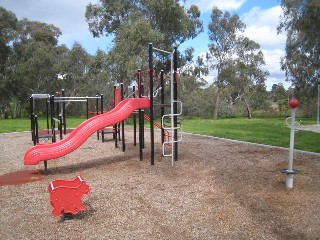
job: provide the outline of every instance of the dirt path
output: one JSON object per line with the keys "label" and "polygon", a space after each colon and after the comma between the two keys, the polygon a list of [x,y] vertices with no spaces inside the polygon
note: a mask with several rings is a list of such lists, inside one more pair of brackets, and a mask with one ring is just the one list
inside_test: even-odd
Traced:
{"label": "dirt path", "polygon": [[306,131],[311,131],[320,133],[320,125],[303,125],[299,127],[301,128],[299,129]]}
{"label": "dirt path", "polygon": [[[41,180],[25,184],[0,186],[0,227],[1,239],[144,239],[301,239],[320,239],[320,155],[295,154],[293,166],[301,172],[294,177],[294,189],[288,191],[285,187],[285,177],[280,171],[287,166],[288,151],[284,150],[189,135],[184,136],[183,143],[179,145],[179,161],[172,166],[169,159],[161,158],[160,143],[156,144],[156,164],[151,166],[149,160],[149,147],[147,138],[144,153],[144,161],[139,161],[139,148],[133,146],[133,132],[126,129],[126,153],[114,148],[113,142],[102,143],[93,136],[78,149],[72,153],[56,160],[48,161],[49,173]],[[62,221],[51,214],[52,208],[49,202],[48,184],[55,179],[73,179],[78,172],[91,187],[91,193],[83,199],[87,209],[79,214],[72,220]],[[23,166],[23,155],[27,148],[32,145],[29,133],[0,134],[0,175],[20,171],[42,169],[43,165],[31,166]]]}

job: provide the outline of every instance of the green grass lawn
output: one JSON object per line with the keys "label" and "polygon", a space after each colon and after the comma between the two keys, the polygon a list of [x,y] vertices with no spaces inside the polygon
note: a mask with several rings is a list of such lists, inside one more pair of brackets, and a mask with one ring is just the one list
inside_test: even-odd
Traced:
{"label": "green grass lawn", "polygon": [[[192,118],[185,118],[183,124],[183,131],[188,132],[207,135],[224,138],[256,143],[265,144],[274,146],[289,147],[290,135],[290,129],[285,126],[285,118],[255,118],[251,119],[243,118],[235,118],[214,120],[210,119]],[[320,152],[320,133],[309,132],[305,131],[295,131],[295,148],[302,150],[316,152]],[[309,119],[300,119],[302,124],[311,124],[315,122]]]}
{"label": "green grass lawn", "polygon": [[[254,118],[250,119],[244,118],[231,118],[214,120],[210,119],[194,118],[185,117],[183,121],[183,131],[186,132],[201,134],[230,139],[270,145],[274,146],[289,147],[290,129],[285,126],[285,118]],[[316,152],[320,153],[320,133],[317,133],[305,131],[297,131],[295,134],[295,149]],[[30,130],[30,120],[26,118],[21,119],[0,119],[0,133],[15,132],[26,131]],[[71,117],[67,119],[67,128],[73,128],[77,126],[86,119],[83,117]],[[314,119],[310,119],[298,118],[303,125],[315,123]],[[46,118],[40,118],[39,122],[40,128],[46,128]],[[130,119],[129,123],[133,123]]]}
{"label": "green grass lawn", "polygon": [[[31,124],[30,119],[26,118],[22,118],[18,119],[0,119],[0,133],[7,133],[14,132],[29,131],[31,128]],[[67,127],[70,128],[74,128],[87,119],[84,117],[72,117],[66,119]],[[47,125],[47,121],[46,118],[40,118],[38,119],[39,123],[39,128],[41,129],[45,129]]]}

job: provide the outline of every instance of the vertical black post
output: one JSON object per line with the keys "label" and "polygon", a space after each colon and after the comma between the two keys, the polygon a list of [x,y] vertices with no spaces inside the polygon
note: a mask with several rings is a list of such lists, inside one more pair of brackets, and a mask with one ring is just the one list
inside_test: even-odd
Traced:
{"label": "vertical black post", "polygon": [[99,113],[99,97],[100,96],[96,95],[96,115],[100,114]]}
{"label": "vertical black post", "polygon": [[[56,106],[56,114],[58,114],[53,116],[56,117],[58,119],[59,114],[60,110],[60,102],[59,101],[61,100],[57,101]],[[56,97],[59,97],[58,93],[56,93]]]}
{"label": "vertical black post", "polygon": [[174,86],[173,92],[174,98],[174,119],[174,160],[177,161],[178,159],[178,145],[177,141],[178,139],[177,120],[177,82],[178,78],[177,71],[178,64],[177,59],[178,56],[177,49],[175,46],[174,53],[174,58],[173,56],[174,64],[173,62],[174,68],[174,82],[173,86]]}
{"label": "vertical black post", "polygon": [[38,121],[37,114],[36,116],[33,112],[32,117],[34,118],[33,120],[34,124],[33,129],[34,127],[34,138],[33,142],[35,146],[38,142],[39,143],[38,127]]}
{"label": "vertical black post", "polygon": [[103,106],[104,108],[103,104],[103,100],[104,98],[102,93],[100,96],[101,102],[100,106],[101,110],[100,108],[101,114],[105,113],[103,111]]}
{"label": "vertical black post", "polygon": [[[99,115],[99,97],[100,96],[96,95],[96,115]],[[99,130],[97,130],[96,134],[97,132],[97,138],[99,141]]]}
{"label": "vertical black post", "polygon": [[29,99],[30,111],[30,115],[31,127],[31,131],[32,141],[34,141],[35,132],[34,131],[34,115],[33,117],[34,113],[33,98],[34,97],[30,97]]}
{"label": "vertical black post", "polygon": [[[122,143],[122,151],[125,152],[125,138],[124,125],[125,121],[123,120],[121,123]],[[122,84],[121,82],[121,100],[123,100],[124,96],[123,82]]]}
{"label": "vertical black post", "polygon": [[[62,117],[64,119],[62,119],[64,131],[63,129],[63,132],[65,136],[67,132],[66,129],[66,125],[67,127],[66,122],[66,103],[64,98],[63,105],[63,113]],[[66,90],[62,89],[62,97],[65,97],[65,91]]]}
{"label": "vertical black post", "polygon": [[[145,149],[145,144],[144,129],[145,123],[144,116],[145,110],[143,109],[141,109],[141,121],[142,129],[141,134],[142,138],[141,136],[142,140],[142,148]],[[145,95],[144,94],[144,86],[145,85],[141,84],[141,96]]]}
{"label": "vertical black post", "polygon": [[88,100],[88,96],[86,96],[86,118],[89,119],[89,112],[88,109],[89,111],[88,107],[89,108],[88,104],[89,106]]}
{"label": "vertical black post", "polygon": [[52,142],[55,142],[56,141],[55,136],[55,130],[54,115],[55,117],[54,112],[54,95],[51,95],[50,98],[50,109],[51,125],[51,130],[52,138]]}
{"label": "vertical black post", "polygon": [[151,160],[151,165],[154,165],[154,118],[153,99],[153,58],[153,47],[152,43],[149,43],[149,72],[150,70],[149,77],[150,77],[149,81],[150,87],[149,86],[150,102],[150,131],[151,153],[151,157],[150,162]]}
{"label": "vertical black post", "polygon": [[[134,131],[133,129],[134,133],[134,146],[136,146],[136,115],[134,112],[133,117],[133,125]],[[133,88],[133,98],[136,98],[135,90],[136,90],[134,85]]]}
{"label": "vertical black post", "polygon": [[63,134],[62,129],[62,116],[63,115],[59,114],[59,122],[58,127],[59,125],[60,140],[61,140],[63,139],[62,132]]}
{"label": "vertical black post", "polygon": [[[142,124],[142,111],[143,110],[139,109],[139,151],[140,161],[144,160],[143,159],[143,150],[142,152],[143,146],[142,131],[144,131]],[[141,71],[139,68],[137,76],[138,78],[138,97],[141,98],[142,96],[142,92],[141,75]]]}
{"label": "vertical black post", "polygon": [[[118,125],[117,123],[113,126],[114,130],[114,134],[115,144],[115,148],[118,148],[118,136],[117,138],[118,130]],[[116,103],[115,100],[115,94],[116,86],[114,86],[114,108]]]}
{"label": "vertical black post", "polygon": [[36,128],[35,115],[36,114],[32,113],[31,118],[31,126],[32,140],[34,143],[35,146],[36,136]]}
{"label": "vertical black post", "polygon": [[50,132],[49,127],[50,129],[49,124],[49,108],[48,104],[49,106],[48,99],[45,99],[46,103],[46,113],[47,127],[47,133],[49,136]]}
{"label": "vertical black post", "polygon": [[161,140],[163,145],[164,141],[164,128],[162,126],[164,126],[163,123],[163,118],[162,118],[164,114],[164,72],[165,71],[161,70],[160,75],[160,80],[161,94]]}

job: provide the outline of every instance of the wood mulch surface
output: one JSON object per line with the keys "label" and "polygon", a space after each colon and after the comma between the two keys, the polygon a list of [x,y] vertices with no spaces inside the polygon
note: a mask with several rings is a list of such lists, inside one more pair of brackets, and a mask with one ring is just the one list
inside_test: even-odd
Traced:
{"label": "wood mulch surface", "polygon": [[[35,170],[43,169],[43,164],[32,166],[23,166],[23,157],[26,150],[32,145],[31,136],[29,132],[0,135],[0,238],[2,239],[165,239],[320,239],[320,154],[294,153],[294,168],[300,171],[294,178],[294,189],[285,189],[285,175],[280,171],[287,167],[288,150],[272,148],[185,134],[179,148],[179,160],[171,166],[171,159],[161,157],[160,133],[156,131],[155,166],[150,165],[149,133],[146,129],[146,147],[143,161],[139,161],[139,148],[133,146],[133,131],[127,126],[126,133],[126,152],[114,148],[114,142],[99,142],[94,134],[80,148],[66,156],[48,162],[49,173],[45,175],[39,174]],[[78,172],[90,187],[91,192],[82,199],[87,208],[70,220],[64,220],[52,216],[49,193],[47,189],[50,182],[56,179],[74,179]],[[19,174],[22,179],[18,180]]]}

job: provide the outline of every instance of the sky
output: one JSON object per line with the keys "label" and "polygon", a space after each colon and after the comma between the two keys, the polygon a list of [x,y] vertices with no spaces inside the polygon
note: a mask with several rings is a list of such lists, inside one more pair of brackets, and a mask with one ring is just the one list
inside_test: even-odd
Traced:
{"label": "sky", "polygon": [[[270,75],[268,76],[266,84],[269,91],[273,84],[282,83],[287,88],[291,85],[285,81],[285,76],[284,72],[280,70],[280,60],[284,53],[286,37],[284,34],[278,36],[276,28],[279,24],[280,18],[282,12],[279,0],[186,0],[187,5],[195,4],[201,9],[201,17],[204,27],[204,32],[195,38],[186,42],[179,46],[179,50],[182,51],[189,46],[195,48],[195,56],[200,55],[208,51],[208,46],[209,42],[208,35],[208,25],[210,21],[211,10],[215,6],[222,10],[226,10],[239,15],[241,20],[246,24],[246,29],[243,35],[259,43],[264,54],[266,65],[265,69],[269,71]],[[107,37],[93,38],[88,29],[88,25],[85,19],[85,14],[86,6],[90,3],[96,3],[100,0],[0,0],[0,5],[6,9],[15,13],[19,20],[26,18],[30,20],[43,22],[54,25],[60,28],[62,33],[59,39],[59,44],[64,44],[71,49],[75,41],[79,43],[91,54],[95,54],[98,48],[104,51],[108,51],[112,46],[112,37]],[[206,78],[210,83],[214,77],[214,72]]]}

